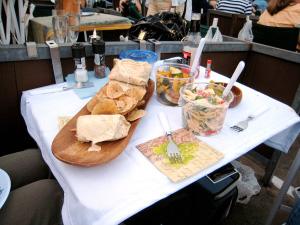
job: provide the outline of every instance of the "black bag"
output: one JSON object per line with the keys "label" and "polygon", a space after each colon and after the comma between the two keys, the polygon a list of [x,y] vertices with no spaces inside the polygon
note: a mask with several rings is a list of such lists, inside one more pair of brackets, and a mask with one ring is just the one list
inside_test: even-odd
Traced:
{"label": "black bag", "polygon": [[[181,41],[186,35],[186,22],[180,15],[176,13],[166,12],[161,12],[154,15],[147,16],[142,18],[132,25],[129,32],[130,32],[129,37],[131,40],[140,39],[144,40],[153,39],[160,41]],[[142,38],[138,38],[142,32],[143,33]]]}

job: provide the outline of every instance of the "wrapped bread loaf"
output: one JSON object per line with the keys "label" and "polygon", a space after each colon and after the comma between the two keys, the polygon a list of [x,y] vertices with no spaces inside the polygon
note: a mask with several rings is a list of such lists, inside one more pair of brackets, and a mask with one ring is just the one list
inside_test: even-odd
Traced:
{"label": "wrapped bread loaf", "polygon": [[77,126],[76,128],[78,141],[85,142],[92,142],[92,146],[89,149],[89,151],[100,151],[101,147],[95,144],[104,141],[112,141],[120,139],[126,137],[130,128],[130,123],[126,121],[125,117],[119,114],[116,115],[85,115],[78,117],[77,122]]}
{"label": "wrapped bread loaf", "polygon": [[123,82],[140,86],[146,86],[148,82],[151,71],[151,65],[147,62],[137,62],[130,59],[124,59],[120,60],[116,60],[116,64],[115,65],[111,71],[110,75],[107,77],[111,80],[115,80]]}
{"label": "wrapped bread loaf", "polygon": [[109,83],[113,83],[111,84],[115,83],[119,84],[122,88],[125,93],[128,89],[139,87],[145,89],[146,89],[146,86],[136,85],[132,84],[119,81],[115,80],[110,80]]}

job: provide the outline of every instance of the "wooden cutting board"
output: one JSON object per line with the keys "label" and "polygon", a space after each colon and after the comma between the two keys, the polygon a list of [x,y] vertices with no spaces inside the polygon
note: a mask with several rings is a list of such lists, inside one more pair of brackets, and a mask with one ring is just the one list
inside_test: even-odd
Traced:
{"label": "wooden cutting board", "polygon": [[[77,118],[82,115],[90,115],[90,114],[85,105],[71,120],[70,122],[65,125],[57,135],[54,140],[52,144],[52,152],[55,157],[61,161],[72,165],[84,167],[90,167],[99,166],[107,163],[113,160],[123,152],[130,140],[140,120],[141,119],[131,122],[131,127],[129,131],[128,136],[122,139],[115,141],[108,141],[100,143],[101,149],[100,153],[95,151],[89,152],[88,149],[91,145],[91,143],[84,143],[78,142],[76,135],[76,131],[71,131],[76,128]],[[139,108],[145,109],[153,94],[155,87],[154,81],[150,79],[148,83],[147,91],[144,97],[145,104]]]}

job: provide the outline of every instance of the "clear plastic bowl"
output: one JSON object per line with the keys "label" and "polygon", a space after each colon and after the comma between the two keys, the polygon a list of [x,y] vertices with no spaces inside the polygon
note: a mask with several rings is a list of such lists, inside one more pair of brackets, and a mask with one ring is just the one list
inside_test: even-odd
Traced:
{"label": "clear plastic bowl", "polygon": [[180,104],[182,107],[182,121],[184,128],[192,132],[196,135],[205,136],[209,136],[214,135],[220,132],[223,126],[230,103],[233,101],[234,97],[233,93],[230,91],[225,100],[224,104],[211,104],[203,103],[199,100],[192,100],[188,98],[185,94],[184,90],[200,90],[205,90],[209,88],[215,90],[216,93],[222,94],[225,88],[223,86],[211,83],[200,83],[195,82],[184,86],[180,90]]}
{"label": "clear plastic bowl", "polygon": [[190,77],[191,66],[185,64],[171,63],[168,63],[157,66],[154,71],[156,78],[156,97],[159,102],[165,105],[172,106],[177,106],[180,95],[180,88],[185,84],[194,82],[195,77],[199,72],[198,70]]}

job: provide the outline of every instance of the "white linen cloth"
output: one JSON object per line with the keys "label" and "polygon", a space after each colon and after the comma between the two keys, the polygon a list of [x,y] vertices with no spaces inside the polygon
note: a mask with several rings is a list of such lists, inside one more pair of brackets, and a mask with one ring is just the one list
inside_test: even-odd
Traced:
{"label": "white linen cloth", "polygon": [[[66,164],[56,159],[53,155],[51,149],[52,142],[59,131],[57,120],[57,116],[74,116],[91,98],[80,99],[72,90],[48,94],[31,96],[27,91],[23,93],[21,101],[21,112],[27,126],[29,134],[33,137],[41,150],[44,159],[51,169],[64,191],[64,202],[62,212],[64,225],[93,225],[109,225],[118,224],[138,212],[188,185],[246,153],[263,142],[286,153],[300,131],[300,119],[293,109],[280,102],[241,84],[235,84],[243,90],[243,101],[236,107],[228,110],[223,129],[218,135],[198,138],[224,153],[225,157],[217,163],[194,175],[179,182],[174,183],[157,169],[135,146],[165,134],[158,117],[158,112],[164,111],[168,118],[171,130],[182,128],[181,119],[181,108],[161,105],[156,99],[155,92],[146,109],[147,113],[140,121],[128,145],[122,154],[112,161],[104,165],[90,168],[78,167]],[[238,133],[229,128],[245,118],[252,112],[265,104],[270,105],[270,110],[249,122],[249,126],[245,131]],[[227,81],[229,79],[212,71],[211,79],[217,82]],[[200,78],[195,81],[210,81],[203,78],[205,68],[201,68]],[[65,82],[54,86],[64,86]]]}

